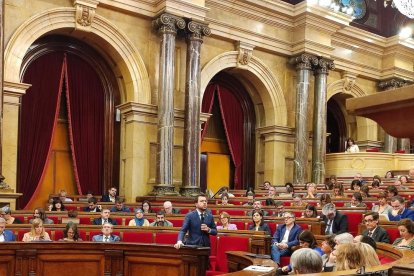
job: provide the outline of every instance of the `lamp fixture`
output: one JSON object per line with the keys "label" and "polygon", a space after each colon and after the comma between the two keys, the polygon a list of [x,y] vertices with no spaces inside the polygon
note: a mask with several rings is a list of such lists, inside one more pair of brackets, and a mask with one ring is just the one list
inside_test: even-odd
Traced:
{"label": "lamp fixture", "polygon": [[[392,3],[399,11],[399,12],[408,17],[412,19],[414,18],[414,0],[393,0]],[[388,2],[392,2],[390,1],[385,1]]]}
{"label": "lamp fixture", "polygon": [[334,12],[343,13],[351,16],[355,19],[359,19],[361,18],[365,15],[366,11],[366,2],[363,0],[307,0],[308,3],[312,5],[319,5],[319,6],[333,10]]}

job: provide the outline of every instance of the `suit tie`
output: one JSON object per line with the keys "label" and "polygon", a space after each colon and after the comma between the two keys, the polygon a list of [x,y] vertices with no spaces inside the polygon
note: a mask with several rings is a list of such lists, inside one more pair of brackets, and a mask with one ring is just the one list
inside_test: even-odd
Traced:
{"label": "suit tie", "polygon": [[103,224],[108,223],[108,219],[104,219]]}
{"label": "suit tie", "polygon": [[333,221],[331,220],[329,220],[326,226],[325,233],[327,235],[333,234],[332,233],[331,226]]}
{"label": "suit tie", "polygon": [[204,224],[204,213],[201,213],[200,216],[201,224]]}
{"label": "suit tie", "polygon": [[104,241],[105,242],[109,242],[109,240],[108,236],[105,236]]}
{"label": "suit tie", "polygon": [[373,231],[371,229],[368,233],[368,236],[371,237],[372,237],[373,233]]}

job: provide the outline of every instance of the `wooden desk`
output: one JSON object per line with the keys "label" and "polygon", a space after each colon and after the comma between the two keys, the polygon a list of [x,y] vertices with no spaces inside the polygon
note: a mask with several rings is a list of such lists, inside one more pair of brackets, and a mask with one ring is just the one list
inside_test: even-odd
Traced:
{"label": "wooden desk", "polygon": [[89,242],[69,243],[61,242],[45,243],[16,243],[3,243],[0,249],[0,275],[19,275],[23,276],[46,275],[58,275],[62,276],[83,275],[110,276],[121,275],[125,276],[142,275],[164,275],[201,276],[205,274],[210,248],[182,248],[178,250],[171,246],[161,245],[126,243],[93,243]]}
{"label": "wooden desk", "polygon": [[[222,275],[235,276],[253,275],[262,276],[267,276],[274,275],[278,267],[276,263],[270,259],[263,259],[255,258],[248,256],[246,256],[246,252],[238,251],[230,251],[226,252],[228,260],[228,268],[230,273],[224,274]],[[273,267],[273,269],[269,272],[242,271],[243,269],[251,265],[257,265]]]}

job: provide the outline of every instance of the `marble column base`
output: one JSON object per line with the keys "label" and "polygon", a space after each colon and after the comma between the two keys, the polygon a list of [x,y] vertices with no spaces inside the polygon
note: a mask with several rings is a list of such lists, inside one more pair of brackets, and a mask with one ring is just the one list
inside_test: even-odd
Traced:
{"label": "marble column base", "polygon": [[194,186],[182,186],[184,187],[180,187],[180,193],[182,196],[189,197],[194,197],[200,194],[200,187]]}
{"label": "marble column base", "polygon": [[171,185],[161,184],[157,185],[155,185],[153,191],[149,193],[149,195],[158,196],[179,196],[179,195],[175,190],[175,186]]}

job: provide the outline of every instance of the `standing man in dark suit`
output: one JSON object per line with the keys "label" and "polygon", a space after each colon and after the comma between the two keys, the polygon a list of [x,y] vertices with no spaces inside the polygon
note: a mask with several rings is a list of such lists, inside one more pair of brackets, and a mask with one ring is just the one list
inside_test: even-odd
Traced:
{"label": "standing man in dark suit", "polygon": [[[186,215],[182,226],[177,239],[177,243],[173,246],[178,250],[183,244],[190,245],[196,245],[206,247],[210,247],[210,242],[209,235],[217,235],[217,231],[213,216],[209,210],[207,210],[207,200],[206,195],[202,194],[197,196],[196,201],[196,210],[191,212]],[[184,237],[188,230],[188,236],[187,241],[183,242]]]}
{"label": "standing man in dark suit", "polygon": [[369,212],[364,214],[364,223],[367,229],[362,232],[362,235],[371,237],[371,238],[377,242],[390,243],[390,238],[388,234],[385,229],[379,226],[378,227],[379,219],[379,214],[376,212]]}
{"label": "standing man in dark suit", "polygon": [[15,241],[15,236],[12,231],[4,229],[6,228],[6,221],[5,219],[0,217],[0,242],[8,242]]}
{"label": "standing man in dark suit", "polygon": [[102,202],[111,202],[115,203],[117,193],[117,189],[115,187],[111,187],[108,191],[108,194],[102,196],[101,201]]}
{"label": "standing man in dark suit", "polygon": [[322,219],[326,225],[325,232],[326,235],[337,234],[348,232],[348,221],[347,216],[346,216],[338,211],[336,209],[335,205],[332,203],[328,203],[323,207],[322,212],[323,216]]}
{"label": "standing man in dark suit", "polygon": [[113,219],[109,217],[110,215],[110,210],[106,208],[107,209],[103,209],[101,213],[101,218],[97,218],[93,220],[93,224],[96,225],[104,225],[106,223],[110,223],[112,225],[117,225],[116,220]]}

